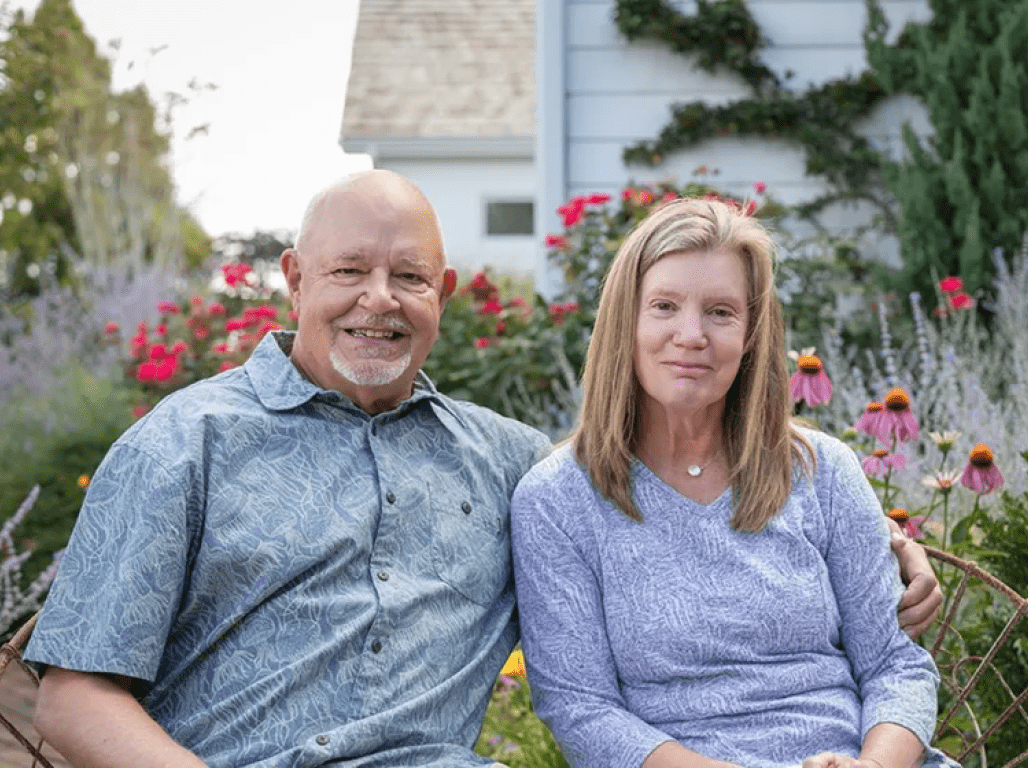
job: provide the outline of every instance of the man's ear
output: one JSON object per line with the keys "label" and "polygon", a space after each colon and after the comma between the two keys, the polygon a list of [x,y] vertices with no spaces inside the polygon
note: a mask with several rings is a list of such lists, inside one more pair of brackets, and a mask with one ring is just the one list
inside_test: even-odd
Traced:
{"label": "man's ear", "polygon": [[441,307],[445,305],[456,289],[457,281],[457,273],[454,268],[448,267],[444,271],[442,288],[440,301]]}
{"label": "man's ear", "polygon": [[285,278],[293,309],[295,312],[299,312],[300,286],[301,273],[299,263],[299,253],[293,248],[288,248],[282,252],[280,259],[280,268]]}

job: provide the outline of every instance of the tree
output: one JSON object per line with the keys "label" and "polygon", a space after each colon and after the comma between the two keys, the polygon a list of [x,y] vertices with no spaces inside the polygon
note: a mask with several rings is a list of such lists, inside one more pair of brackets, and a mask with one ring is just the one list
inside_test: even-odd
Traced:
{"label": "tree", "polygon": [[999,247],[1011,258],[1019,249],[1028,224],[1028,75],[1022,59],[1028,44],[1028,3],[1023,0],[930,0],[934,20],[925,24],[908,24],[894,46],[885,44],[886,20],[877,0],[869,0],[869,26],[865,37],[870,65],[888,93],[908,93],[916,96],[926,105],[935,134],[921,141],[908,126],[903,132],[909,159],[883,165],[884,176],[902,211],[898,230],[904,264],[901,288],[931,293],[935,278],[959,274],[971,291],[991,285],[995,274],[993,251]]}
{"label": "tree", "polygon": [[209,241],[194,220],[176,206],[168,162],[169,142],[156,108],[143,86],[117,94],[111,89],[111,66],[84,29],[69,0],[43,0],[30,21],[19,10],[7,26],[6,38],[0,44],[4,78],[0,90],[0,181],[10,202],[0,229],[0,249],[4,249],[12,276],[9,293],[38,292],[38,281],[48,273],[59,279],[69,278],[76,257],[87,264],[117,263],[134,270],[153,262],[174,266],[195,266],[209,253]]}

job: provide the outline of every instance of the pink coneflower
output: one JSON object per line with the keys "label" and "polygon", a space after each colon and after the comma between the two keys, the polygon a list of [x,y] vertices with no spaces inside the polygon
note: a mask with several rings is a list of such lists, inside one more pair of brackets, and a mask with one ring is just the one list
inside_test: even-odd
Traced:
{"label": "pink coneflower", "polygon": [[920,526],[924,521],[924,516],[911,516],[907,510],[902,508],[893,508],[887,515],[896,522],[907,536],[914,539],[924,538],[924,533]]}
{"label": "pink coneflower", "polygon": [[865,473],[870,476],[880,477],[886,475],[891,468],[902,470],[906,465],[906,456],[902,454],[890,454],[888,450],[884,449],[875,450],[875,451],[864,459],[862,463],[862,467]]}
{"label": "pink coneflower", "polygon": [[824,371],[820,359],[812,354],[804,354],[798,358],[798,370],[791,376],[789,384],[790,394],[794,402],[804,401],[811,407],[815,407],[820,404],[829,402],[833,391],[831,381]]}
{"label": "pink coneflower", "polygon": [[884,415],[884,404],[877,402],[871,402],[866,406],[864,411],[854,424],[854,428],[858,431],[881,440],[886,440],[883,421]]}
{"label": "pink coneflower", "polygon": [[992,451],[985,444],[978,444],[971,451],[968,462],[964,469],[961,479],[962,484],[980,495],[989,493],[1001,486],[1003,482],[1003,475],[995,464]]}
{"label": "pink coneflower", "polygon": [[915,418],[910,409],[910,400],[905,390],[901,388],[895,388],[888,393],[885,399],[882,420],[882,433],[877,435],[886,441],[894,438],[900,441],[915,441],[919,439],[919,429]]}

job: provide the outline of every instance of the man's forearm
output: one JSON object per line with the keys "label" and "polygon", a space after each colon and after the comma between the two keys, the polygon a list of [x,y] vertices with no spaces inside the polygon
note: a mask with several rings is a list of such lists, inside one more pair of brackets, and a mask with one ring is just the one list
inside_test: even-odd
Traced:
{"label": "man's forearm", "polygon": [[204,762],[174,741],[146,712],[123,684],[105,676],[78,672],[51,667],[42,678],[33,724],[46,741],[76,768],[206,768]]}

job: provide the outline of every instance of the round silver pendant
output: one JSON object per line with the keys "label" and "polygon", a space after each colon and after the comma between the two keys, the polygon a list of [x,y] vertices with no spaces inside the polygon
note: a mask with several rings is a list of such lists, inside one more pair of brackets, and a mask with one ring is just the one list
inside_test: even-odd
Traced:
{"label": "round silver pendant", "polygon": [[702,467],[695,465],[690,465],[687,469],[688,474],[693,477],[698,477],[702,471]]}

